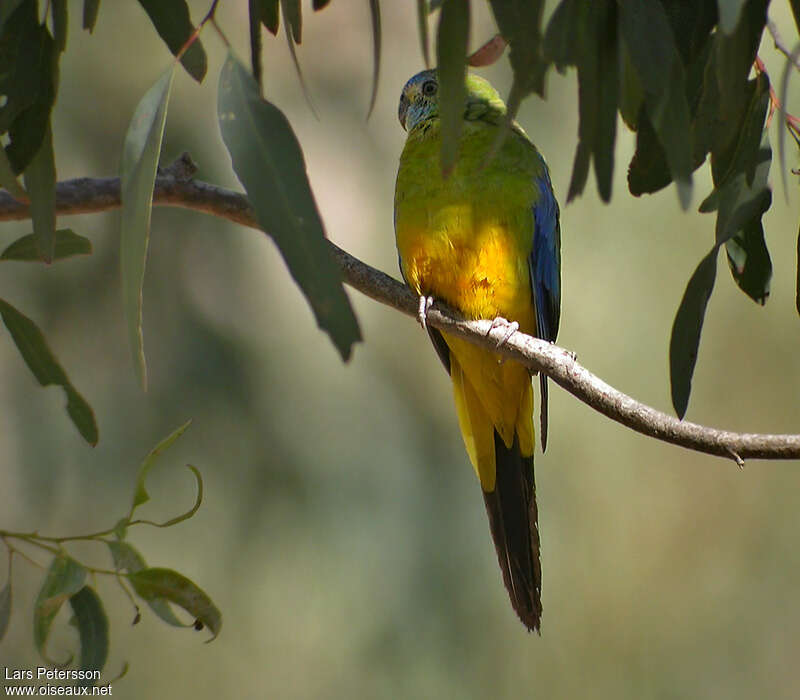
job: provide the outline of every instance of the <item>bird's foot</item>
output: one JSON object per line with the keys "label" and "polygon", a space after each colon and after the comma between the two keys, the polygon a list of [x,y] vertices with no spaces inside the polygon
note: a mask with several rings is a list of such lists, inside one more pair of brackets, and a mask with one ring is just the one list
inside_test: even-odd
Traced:
{"label": "bird's foot", "polygon": [[433,296],[428,296],[422,295],[419,299],[419,304],[417,318],[423,329],[423,330],[427,330],[427,315],[434,302]]}
{"label": "bird's foot", "polygon": [[504,328],[506,333],[496,342],[496,349],[500,349],[511,337],[515,333],[519,330],[519,323],[515,321],[509,321],[502,317],[496,317],[492,322],[488,332],[487,331],[487,336],[494,330],[498,328]]}

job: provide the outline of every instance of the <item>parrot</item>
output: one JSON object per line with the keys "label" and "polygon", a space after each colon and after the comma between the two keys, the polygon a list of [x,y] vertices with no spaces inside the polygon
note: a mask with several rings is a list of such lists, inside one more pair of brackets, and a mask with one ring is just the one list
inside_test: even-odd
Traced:
{"label": "parrot", "polygon": [[[554,343],[559,329],[561,301],[561,247],[560,214],[546,161],[518,123],[512,120],[500,147],[495,146],[500,129],[506,127],[507,109],[495,88],[484,78],[465,71],[466,95],[457,161],[450,173],[443,175],[440,162],[441,139],[436,68],[417,73],[403,86],[398,111],[399,122],[407,133],[397,172],[394,206],[395,237],[402,277],[420,301],[419,318],[451,379],[459,426],[467,452],[480,484],[503,579],[514,611],[528,630],[539,632],[542,612],[540,547],[533,461],[535,445],[531,372],[519,362],[503,359],[496,351],[480,348],[464,339],[426,325],[426,315],[432,304],[439,300],[467,319],[489,319],[508,328],[506,339],[517,330]],[[548,417],[546,376],[540,374],[542,450],[546,447]]]}

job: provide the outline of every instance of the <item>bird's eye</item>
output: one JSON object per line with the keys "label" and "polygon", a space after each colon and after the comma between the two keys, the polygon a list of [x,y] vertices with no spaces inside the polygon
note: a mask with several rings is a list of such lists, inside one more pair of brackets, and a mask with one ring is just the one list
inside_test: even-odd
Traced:
{"label": "bird's eye", "polygon": [[423,83],[422,87],[422,91],[423,95],[427,96],[431,96],[435,94],[437,90],[437,85],[435,81],[430,80]]}

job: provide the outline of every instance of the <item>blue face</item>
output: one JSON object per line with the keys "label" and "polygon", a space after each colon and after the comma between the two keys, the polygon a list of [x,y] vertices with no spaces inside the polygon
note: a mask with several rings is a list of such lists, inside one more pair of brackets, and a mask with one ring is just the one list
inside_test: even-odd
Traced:
{"label": "blue face", "polygon": [[432,69],[423,71],[415,75],[407,82],[402,91],[398,111],[398,119],[405,130],[410,132],[417,125],[423,121],[437,115],[438,111],[437,95],[438,91],[438,82],[436,70]]}

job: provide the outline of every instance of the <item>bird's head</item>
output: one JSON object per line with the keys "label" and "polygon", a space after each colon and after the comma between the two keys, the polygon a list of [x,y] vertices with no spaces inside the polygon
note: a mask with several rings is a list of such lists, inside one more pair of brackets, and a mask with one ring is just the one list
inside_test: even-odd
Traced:
{"label": "bird's head", "polygon": [[[439,116],[438,92],[439,88],[437,71],[433,68],[416,74],[406,83],[402,91],[398,111],[399,121],[406,131],[411,132],[416,126]],[[466,91],[465,112],[465,119],[479,119],[489,115],[505,114],[505,105],[497,92],[488,81],[476,75],[468,73],[465,78]]]}

